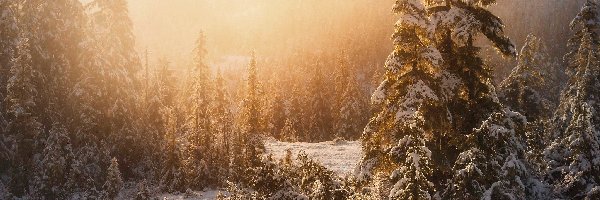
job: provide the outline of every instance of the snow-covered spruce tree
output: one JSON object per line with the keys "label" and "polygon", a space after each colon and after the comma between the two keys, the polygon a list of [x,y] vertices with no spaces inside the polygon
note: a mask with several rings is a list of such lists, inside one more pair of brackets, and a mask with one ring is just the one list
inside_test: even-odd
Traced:
{"label": "snow-covered spruce tree", "polygon": [[361,99],[361,89],[358,82],[354,76],[350,76],[348,79],[347,85],[344,92],[342,96],[341,106],[338,115],[338,121],[336,133],[337,137],[342,138],[349,140],[354,140],[359,138],[365,122],[367,118],[363,117],[365,112],[367,111],[365,103]]}
{"label": "snow-covered spruce tree", "polygon": [[340,179],[336,176],[334,172],[326,168],[317,162],[309,158],[305,152],[300,152],[296,158],[297,164],[293,167],[292,171],[288,177],[299,177],[294,184],[300,186],[301,192],[308,195],[310,199],[348,199],[349,193]]}
{"label": "snow-covered spruce tree", "polygon": [[10,160],[11,166],[9,170],[10,178],[8,185],[11,193],[18,197],[23,196],[31,182],[32,177],[30,173],[34,171],[35,164],[39,161],[34,159],[39,152],[43,149],[43,144],[40,139],[42,131],[42,124],[38,122],[34,107],[35,108],[38,97],[37,87],[34,85],[36,81],[35,72],[32,66],[32,57],[30,53],[28,39],[22,34],[20,34],[16,48],[15,56],[11,60],[10,69],[9,73],[11,77],[8,81],[6,102],[8,103],[8,114],[10,115],[6,138],[8,139],[8,147],[10,147]]}
{"label": "snow-covered spruce tree", "polygon": [[164,106],[174,106],[174,97],[177,89],[176,85],[176,78],[173,72],[170,61],[166,58],[162,58],[158,60],[158,68],[156,72],[156,84],[158,87],[158,92],[160,96],[160,100]]}
{"label": "snow-covered spruce tree", "polygon": [[185,189],[185,183],[186,179],[183,169],[181,152],[179,146],[177,142],[177,119],[172,108],[163,108],[162,110],[164,121],[164,129],[165,129],[163,149],[162,151],[164,154],[161,167],[159,184],[162,190],[169,192],[183,192]]}
{"label": "snow-covered spruce tree", "polygon": [[[0,16],[0,39],[0,70],[5,72],[10,70],[11,59],[14,55],[18,35],[19,31],[17,23],[17,13],[16,11],[17,1],[7,0],[2,0],[0,3],[0,13],[5,13]],[[7,120],[5,115],[7,107],[3,100],[6,98],[6,87],[9,77],[8,73],[2,73],[0,76],[0,133],[6,128]],[[4,151],[2,137],[0,135],[0,161],[9,159],[4,156],[8,153]],[[4,167],[0,166],[0,170]],[[1,163],[7,163],[6,161]]]}
{"label": "snow-covered spruce tree", "polygon": [[285,141],[290,141],[295,142],[303,139],[305,130],[302,129],[302,124],[307,122],[304,117],[306,108],[302,106],[302,98],[298,84],[293,84],[291,93],[287,95],[288,100],[287,113],[287,118],[283,129],[281,134]]}
{"label": "snow-covered spruce tree", "polygon": [[104,112],[108,119],[102,124],[106,124],[106,133],[110,142],[112,152],[114,152],[124,169],[123,176],[126,177],[141,176],[141,174],[135,174],[136,165],[139,165],[145,152],[143,143],[144,137],[134,124],[135,98],[136,79],[134,76],[140,67],[140,61],[135,50],[135,39],[132,30],[132,23],[128,15],[128,9],[126,0],[95,0],[86,5],[89,11],[94,32],[93,36],[98,48],[96,52],[100,55],[100,61],[106,70],[103,77],[104,83],[108,92],[102,104]]}
{"label": "snow-covered spruce tree", "polygon": [[[271,98],[269,99],[268,118],[268,122],[267,127],[270,136],[274,137],[276,139],[281,140],[282,136],[281,131],[285,125],[286,117],[286,111],[285,100],[282,94],[281,89],[274,89],[271,94]],[[277,83],[273,85],[278,85]],[[277,87],[279,86],[274,86]]]}
{"label": "snow-covered spruce tree", "polygon": [[39,99],[36,103],[35,112],[39,114],[38,120],[47,130],[58,120],[65,125],[69,125],[67,119],[78,117],[74,110],[69,98],[66,98],[72,89],[78,74],[80,73],[79,62],[79,53],[82,49],[80,45],[85,36],[86,16],[82,3],[77,0],[61,0],[53,1],[34,0],[30,1],[21,1],[20,7],[22,15],[19,23],[24,25],[22,28],[29,38],[31,55],[36,79],[35,83],[39,96],[45,97]]}
{"label": "snow-covered spruce tree", "polygon": [[336,136],[339,135],[339,130],[342,125],[341,124],[345,122],[341,117],[339,112],[344,104],[342,103],[344,99],[344,94],[347,90],[350,74],[348,56],[345,50],[342,50],[341,54],[338,57],[338,61],[333,73],[334,77],[333,82],[334,80],[334,94],[333,103],[331,107],[334,112],[333,114],[335,132]]}
{"label": "snow-covered spruce tree", "polygon": [[[600,75],[597,45],[592,37],[594,29],[590,28],[583,32],[579,48],[573,55],[571,63],[576,64],[569,69],[570,80],[562,95],[561,103],[552,122],[554,125],[552,131],[555,139],[546,149],[544,154],[549,166],[549,178],[555,187],[555,191],[561,198],[585,198],[592,188],[598,186],[600,165],[600,151],[597,125],[600,121],[596,111],[599,107],[597,95],[599,91],[598,83]],[[585,6],[590,6],[588,1]]]}
{"label": "snow-covered spruce tree", "polygon": [[499,91],[499,97],[501,102],[509,108],[522,114],[526,117],[528,122],[526,126],[527,157],[537,171],[541,171],[545,166],[542,156],[542,152],[550,140],[545,133],[546,129],[545,121],[551,117],[552,110],[555,106],[548,98],[552,96],[545,95],[553,82],[557,74],[552,74],[557,69],[550,69],[557,66],[549,58],[546,47],[542,44],[542,40],[532,35],[529,35],[518,57],[518,65],[514,68],[509,76],[500,84]]}
{"label": "snow-covered spruce tree", "polygon": [[59,124],[55,124],[49,133],[49,136],[46,141],[45,147],[41,155],[41,159],[36,170],[36,177],[32,186],[30,197],[36,198],[59,199],[66,199],[71,191],[68,190],[68,174],[74,156],[69,136],[65,127]]}
{"label": "snow-covered spruce tree", "polygon": [[293,119],[291,119],[288,117],[285,122],[285,124],[281,131],[281,136],[280,140],[282,141],[293,142],[297,142],[298,140],[297,136],[298,136],[295,124],[294,125]]}
{"label": "snow-covered spruce tree", "polygon": [[[568,42],[569,51],[565,57],[568,66],[566,72],[569,77],[567,85],[561,95],[561,100],[556,113],[550,124],[552,124],[552,138],[559,138],[564,137],[565,129],[569,126],[574,108],[581,105],[581,102],[574,101],[578,95],[580,89],[585,85],[589,89],[587,96],[582,97],[584,101],[591,102],[596,102],[589,105],[594,110],[600,110],[600,96],[596,95],[600,87],[594,85],[599,75],[594,64],[597,61],[589,60],[592,58],[597,58],[597,49],[600,42],[596,31],[600,28],[600,23],[598,5],[595,0],[587,0],[579,13],[571,22],[570,27],[574,33],[573,37]],[[592,119],[593,124],[600,123],[600,116],[596,116]],[[584,76],[589,76],[592,80],[586,80],[590,82],[585,82]],[[589,74],[585,74],[585,68],[590,68]]]}
{"label": "snow-covered spruce tree", "polygon": [[261,105],[259,95],[259,86],[257,74],[257,63],[255,54],[253,52],[251,58],[248,68],[248,74],[246,92],[246,96],[242,103],[242,122],[241,129],[242,127],[241,139],[244,151],[244,166],[249,167],[254,167],[258,165],[260,161],[260,152],[265,148],[261,138],[263,134],[260,123]]}
{"label": "snow-covered spruce tree", "polygon": [[148,189],[147,183],[146,180],[141,181],[143,182],[138,183],[137,194],[136,192],[135,200],[150,200],[151,198],[150,192]]}
{"label": "snow-covered spruce tree", "polygon": [[[391,149],[389,153],[393,161],[398,164],[399,167],[393,171],[390,177],[394,185],[392,188],[388,197],[391,199],[432,199],[432,195],[435,190],[433,183],[428,180],[432,173],[431,151],[429,150],[423,137],[423,130],[418,130],[418,127],[411,130],[408,130],[405,136],[399,140],[398,144]],[[417,121],[416,123],[422,125],[416,125],[422,127],[424,123],[423,121]]]}
{"label": "snow-covered spruce tree", "polygon": [[299,190],[298,185],[296,185],[291,181],[289,176],[284,169],[273,160],[272,155],[268,155],[262,159],[261,163],[261,167],[255,168],[252,174],[253,177],[251,185],[253,190],[255,190],[260,196],[257,198],[262,199],[308,199],[308,197],[300,193]]}
{"label": "snow-covered spruce tree", "polygon": [[[216,75],[214,87],[214,98],[211,104],[211,129],[218,138],[215,143],[216,148],[213,154],[217,154],[216,158],[215,167],[219,169],[219,177],[229,177],[229,166],[230,166],[233,141],[233,116],[230,108],[231,104],[230,97],[227,92],[226,83],[219,69]],[[222,185],[225,181],[219,181]]]}
{"label": "snow-covered spruce tree", "polygon": [[[503,21],[486,9],[491,5],[496,4],[495,0],[485,1],[479,0],[473,1],[449,0],[442,2],[436,3],[429,9],[434,27],[437,40],[437,45],[444,59],[448,74],[444,74],[443,89],[452,122],[452,133],[450,145],[455,146],[456,150],[448,149],[440,153],[439,157],[452,158],[454,153],[475,148],[487,159],[484,163],[473,163],[479,166],[487,165],[493,173],[471,177],[467,180],[459,180],[463,177],[459,172],[462,166],[467,167],[471,166],[456,162],[454,168],[450,171],[453,177],[447,185],[454,186],[458,182],[472,183],[477,182],[481,188],[486,188],[487,194],[494,193],[521,198],[529,198],[539,188],[531,188],[528,184],[536,182],[532,176],[518,177],[521,182],[526,185],[526,197],[511,193],[518,190],[514,188],[522,186],[512,181],[515,178],[504,176],[502,168],[506,162],[514,162],[515,159],[507,159],[511,156],[515,156],[517,161],[525,163],[525,120],[521,115],[505,108],[500,104],[491,81],[491,74],[482,60],[478,55],[479,48],[474,45],[475,39],[479,34],[483,34],[499,52],[506,56],[513,56],[517,53],[509,38],[503,34]],[[443,194],[447,196],[456,196],[455,190],[449,189]],[[467,142],[455,139],[461,138],[461,134],[466,134]],[[472,194],[475,199],[485,197],[480,194]],[[506,185],[499,189],[494,186],[502,183]],[[530,174],[527,170],[518,174]],[[441,165],[442,171],[445,166]]]}
{"label": "snow-covered spruce tree", "polygon": [[119,166],[116,158],[112,158],[111,163],[108,169],[107,174],[106,180],[103,186],[103,190],[105,197],[106,198],[111,199],[115,199],[123,188],[123,182],[119,168]]}
{"label": "snow-covered spruce tree", "polygon": [[204,63],[207,53],[205,47],[206,39],[204,33],[200,31],[194,51],[194,72],[191,101],[191,115],[188,119],[188,133],[185,135],[188,137],[189,145],[187,148],[185,158],[185,167],[187,182],[189,187],[198,189],[204,187],[213,180],[208,180],[208,173],[205,167],[207,163],[213,161],[212,155],[214,137],[211,129],[210,108],[210,103],[212,99],[212,87],[210,79],[210,68]]}
{"label": "snow-covered spruce tree", "polygon": [[309,87],[310,94],[307,106],[308,106],[307,127],[307,133],[303,141],[312,142],[318,142],[330,140],[333,138],[333,126],[334,126],[330,104],[331,100],[330,92],[327,87],[327,84],[320,65],[315,64],[313,74],[310,80]]}
{"label": "snow-covered spruce tree", "polygon": [[548,56],[545,46],[542,44],[540,39],[532,35],[529,35],[518,57],[518,65],[512,71],[508,78],[501,83],[499,89],[499,98],[504,104],[512,110],[516,111],[527,117],[528,122],[535,122],[542,119],[547,119],[550,112],[547,100],[538,93],[543,89],[543,85],[545,81],[544,68],[549,67]]}
{"label": "snow-covered spruce tree", "polygon": [[68,199],[96,199],[101,198],[102,185],[106,174],[106,170],[110,164],[109,162],[111,158],[109,155],[109,149],[104,142],[96,142],[97,140],[94,135],[89,135],[84,139],[85,143],[81,144],[82,146],[78,148],[74,148],[74,158],[70,166],[69,175],[66,188],[72,193]]}
{"label": "snow-covered spruce tree", "polygon": [[496,0],[475,0],[471,1],[459,0],[448,0],[434,5],[429,9],[432,14],[432,23],[438,43],[437,46],[445,60],[446,67],[450,74],[445,79],[444,91],[448,91],[447,96],[454,130],[459,134],[469,134],[494,112],[500,110],[500,104],[494,101],[495,93],[491,84],[491,74],[484,64],[482,59],[478,56],[479,48],[474,45],[475,39],[481,32],[487,38],[498,51],[507,56],[514,56],[516,52],[513,44],[503,33],[503,23],[500,19],[487,10],[489,6],[495,4]]}
{"label": "snow-covered spruce tree", "polygon": [[[432,171],[426,167],[431,155],[427,147],[422,142],[426,138],[442,132],[447,122],[441,94],[440,80],[443,61],[440,54],[435,47],[429,31],[429,19],[422,1],[416,0],[397,0],[393,9],[400,17],[396,25],[393,37],[394,49],[385,64],[386,71],[385,78],[373,95],[371,100],[381,108],[371,120],[365,129],[362,138],[365,155],[354,172],[359,182],[368,181],[378,173],[391,174],[397,181],[397,188],[390,194],[391,198],[407,197],[413,195],[417,195],[424,198],[432,196],[435,188],[430,185],[428,179]],[[421,177],[405,179],[397,170],[405,170]],[[406,155],[417,160],[407,160]],[[399,152],[403,148],[410,152]],[[417,168],[412,164],[422,164]]]}

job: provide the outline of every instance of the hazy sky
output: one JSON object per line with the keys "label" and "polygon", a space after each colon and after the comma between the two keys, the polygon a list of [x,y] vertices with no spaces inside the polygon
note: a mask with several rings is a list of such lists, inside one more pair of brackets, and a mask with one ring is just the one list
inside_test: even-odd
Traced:
{"label": "hazy sky", "polygon": [[[392,18],[390,10],[394,0],[378,0],[374,2],[370,0],[167,0],[129,0],[130,15],[134,24],[134,29],[137,39],[139,50],[147,48],[151,51],[151,57],[168,57],[175,63],[182,64],[189,62],[194,43],[200,30],[205,30],[208,41],[208,48],[212,58],[218,58],[224,55],[246,55],[252,50],[256,50],[259,55],[271,55],[294,48],[323,48],[322,43],[327,42],[326,37],[344,37],[345,33],[341,33],[337,35],[331,31],[344,29],[352,22],[356,27],[372,25],[375,18]],[[392,31],[393,20],[388,24],[381,26],[390,31],[380,37],[386,41]],[[364,16],[358,16],[356,12],[363,12]]]}

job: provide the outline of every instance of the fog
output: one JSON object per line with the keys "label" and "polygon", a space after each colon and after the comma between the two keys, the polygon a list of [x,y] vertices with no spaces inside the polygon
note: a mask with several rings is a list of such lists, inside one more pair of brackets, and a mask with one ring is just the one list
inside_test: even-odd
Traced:
{"label": "fog", "polygon": [[210,57],[213,61],[227,55],[248,55],[250,51],[256,50],[258,55],[265,57],[280,56],[285,53],[301,49],[322,50],[349,39],[361,40],[368,39],[376,40],[383,45],[375,47],[386,50],[392,48],[388,38],[393,29],[393,16],[390,11],[394,0],[376,1],[354,0],[350,1],[344,0],[290,0],[283,1],[261,0],[137,0],[130,0],[130,14],[132,18],[140,52],[148,48],[151,53],[150,57],[168,57],[175,63],[184,64],[190,62],[191,52],[198,33],[202,30],[206,33]]}
{"label": "fog", "polygon": [[[373,62],[383,62],[391,47],[390,37],[395,19],[390,10],[395,0],[288,0],[284,1],[258,0],[130,0],[130,14],[133,21],[139,52],[150,50],[150,63],[154,62],[159,58],[168,58],[175,66],[182,67],[190,65],[193,46],[199,32],[204,31],[207,37],[210,63],[217,63],[225,56],[239,56],[247,55],[254,49],[260,57],[285,59],[292,56],[298,51],[321,52],[335,52],[344,46],[369,55]],[[569,34],[568,25],[583,0],[572,1],[560,0],[503,0],[492,6],[492,10],[505,21],[507,33],[519,47],[528,34],[533,33],[545,39],[550,45],[554,55],[558,56],[564,52],[564,44]]]}

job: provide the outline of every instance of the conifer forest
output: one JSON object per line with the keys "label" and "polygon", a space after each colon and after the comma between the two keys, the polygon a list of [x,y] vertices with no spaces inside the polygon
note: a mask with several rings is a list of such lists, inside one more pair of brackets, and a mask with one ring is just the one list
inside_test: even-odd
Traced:
{"label": "conifer forest", "polygon": [[600,200],[600,0],[191,0],[0,0],[0,200],[158,199],[281,200],[585,200]]}

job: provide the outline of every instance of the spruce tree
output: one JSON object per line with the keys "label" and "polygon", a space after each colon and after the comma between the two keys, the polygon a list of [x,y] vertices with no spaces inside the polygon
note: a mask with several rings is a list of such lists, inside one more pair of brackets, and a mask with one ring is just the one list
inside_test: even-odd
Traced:
{"label": "spruce tree", "polygon": [[264,134],[261,129],[260,120],[261,106],[259,95],[259,88],[257,62],[255,54],[253,52],[248,67],[248,73],[246,91],[246,96],[243,101],[242,114],[242,136],[241,140],[244,150],[244,158],[245,166],[250,167],[257,166],[260,161],[259,158],[259,153],[264,149],[264,145],[262,141],[262,135]]}
{"label": "spruce tree", "polygon": [[133,26],[128,14],[127,2],[124,0],[95,0],[86,5],[90,12],[91,24],[95,33],[93,36],[98,48],[96,52],[100,55],[98,60],[105,68],[103,79],[107,94],[101,104],[107,118],[104,128],[112,146],[112,150],[116,153],[118,159],[125,170],[122,175],[125,177],[131,177],[138,174],[134,174],[134,168],[140,163],[144,153],[143,146],[141,142],[144,137],[134,124],[135,121],[132,114],[136,110],[134,98],[137,84],[135,74],[139,69],[141,63],[135,50],[135,39],[133,33]]}
{"label": "spruce tree", "polygon": [[212,98],[213,87],[210,80],[210,71],[209,66],[204,63],[206,58],[205,40],[206,40],[204,33],[200,32],[194,51],[194,80],[192,88],[192,115],[189,119],[188,123],[190,127],[187,134],[188,139],[190,142],[187,152],[185,165],[189,187],[200,188],[205,187],[207,183],[213,181],[209,179],[206,169],[207,162],[211,162],[215,159],[212,156],[213,149],[217,146],[213,146],[214,140],[213,133],[211,129],[211,120],[210,105]]}
{"label": "spruce tree", "polygon": [[337,137],[342,138],[349,140],[353,140],[358,139],[365,123],[366,123],[366,119],[363,117],[365,112],[367,111],[366,107],[364,103],[361,99],[361,94],[360,87],[357,80],[354,76],[348,77],[348,82],[344,92],[342,96],[341,106],[338,114],[339,118],[336,133]]}
{"label": "spruce tree", "polygon": [[332,107],[333,112],[333,117],[335,124],[335,131],[337,135],[339,131],[341,125],[344,121],[338,112],[340,111],[343,105],[344,97],[345,92],[346,94],[350,76],[351,78],[349,67],[349,63],[347,55],[345,51],[342,51],[338,59],[338,63],[334,69],[334,95],[335,95]]}
{"label": "spruce tree", "polygon": [[527,117],[529,122],[535,122],[539,120],[548,118],[549,109],[547,100],[539,93],[543,88],[545,82],[544,73],[546,67],[550,67],[545,47],[537,37],[529,35],[518,57],[518,65],[512,71],[508,78],[503,81],[500,86],[500,92],[499,96],[502,102],[511,109],[520,113]]}
{"label": "spruce tree", "polygon": [[394,50],[388,58],[385,66],[386,70],[385,79],[372,96],[372,100],[380,109],[366,127],[362,137],[364,156],[355,173],[359,181],[369,181],[379,173],[390,174],[396,183],[389,195],[390,198],[402,198],[413,197],[431,198],[435,189],[428,179],[433,170],[429,166],[432,158],[431,153],[424,142],[427,137],[431,137],[434,132],[441,132],[446,122],[440,88],[441,66],[443,62],[440,54],[435,47],[434,40],[429,37],[429,19],[423,3],[417,0],[397,0],[394,6],[394,12],[400,16],[395,28],[395,32],[393,36]]}
{"label": "spruce tree", "polygon": [[81,70],[79,63],[79,53],[83,50],[80,44],[84,41],[87,18],[82,3],[77,0],[61,0],[53,1],[33,0],[31,1],[22,1],[19,6],[22,13],[19,23],[24,25],[22,28],[26,33],[29,39],[31,56],[36,78],[35,84],[39,95],[45,97],[39,99],[35,108],[35,112],[39,114],[39,122],[49,129],[57,119],[63,124],[69,125],[71,119],[78,117],[72,106],[70,98],[64,98],[68,97]]}
{"label": "spruce tree", "polygon": [[268,123],[267,128],[269,132],[269,135],[273,137],[278,140],[281,140],[282,135],[281,132],[282,128],[285,126],[286,114],[286,109],[284,97],[282,95],[280,89],[275,89],[270,96],[268,112],[267,116],[268,118]]}
{"label": "spruce tree", "polygon": [[164,153],[162,163],[160,174],[159,183],[160,187],[164,190],[168,192],[183,192],[185,188],[185,175],[183,171],[182,160],[181,152],[177,142],[177,119],[173,112],[172,108],[165,108],[162,110],[164,121],[164,128],[165,132],[163,142],[164,140],[162,152]]}
{"label": "spruce tree", "polygon": [[46,141],[45,147],[41,155],[42,158],[36,170],[36,177],[34,183],[32,184],[34,189],[33,194],[29,195],[37,198],[60,199],[67,198],[70,192],[67,186],[69,167],[71,164],[74,157],[71,144],[66,128],[59,124],[55,124],[49,133],[49,137]]}
{"label": "spruce tree", "polygon": [[432,173],[432,167],[431,152],[427,146],[421,131],[417,129],[412,129],[403,138],[399,140],[398,144],[391,149],[389,153],[394,162],[400,166],[392,172],[391,177],[392,182],[395,182],[390,192],[389,197],[391,199],[432,199],[432,195],[435,191],[434,184],[428,180]]}
{"label": "spruce tree", "polygon": [[332,116],[332,111],[330,106],[331,98],[330,92],[327,87],[325,78],[320,65],[318,64],[314,66],[314,71],[309,84],[309,88],[310,94],[308,102],[308,111],[307,133],[305,136],[304,140],[308,142],[319,142],[331,140],[333,136],[333,129],[334,124]]}
{"label": "spruce tree", "polygon": [[33,159],[40,152],[43,147],[40,138],[43,132],[42,128],[42,124],[38,122],[35,110],[36,103],[39,98],[36,86],[34,85],[36,80],[35,72],[32,66],[32,57],[30,53],[28,40],[22,33],[17,42],[15,56],[11,60],[10,77],[7,87],[7,96],[6,101],[9,106],[8,110],[10,115],[10,120],[7,129],[8,134],[7,136],[10,149],[11,167],[12,171],[9,186],[11,193],[19,197],[25,194],[25,190],[30,183],[31,178],[30,173],[34,171],[34,166],[37,161]]}
{"label": "spruce tree", "polygon": [[211,129],[215,135],[215,137],[219,137],[215,141],[217,148],[217,149],[210,153],[220,155],[215,158],[218,160],[213,167],[218,168],[222,171],[226,171],[220,174],[225,177],[229,176],[229,167],[231,160],[231,155],[233,147],[233,141],[235,140],[233,132],[233,116],[230,108],[231,104],[227,90],[225,79],[224,79],[220,70],[218,70],[216,76],[214,86],[214,98],[211,104]]}
{"label": "spruce tree", "polygon": [[104,198],[115,199],[120,192],[123,188],[123,182],[119,168],[119,166],[116,158],[113,158],[110,165],[108,169],[106,180],[103,186],[104,192],[106,196]]}
{"label": "spruce tree", "polygon": [[[17,22],[17,10],[15,10],[17,7],[16,1],[10,1],[6,0],[4,1],[0,1],[0,13],[5,13],[0,16],[0,30],[2,30],[0,33],[0,70],[5,72],[10,70],[11,59],[14,55],[16,44],[17,39],[19,31]],[[6,127],[7,121],[5,114],[6,114],[7,105],[2,101],[6,96],[6,87],[9,77],[8,73],[2,73],[0,76],[0,130],[4,131]],[[0,137],[0,146],[3,144],[2,137]],[[1,150],[0,149],[1,154],[6,153]],[[6,159],[1,156],[0,155],[0,159]]]}
{"label": "spruce tree", "polygon": [[193,115],[191,118],[192,133],[190,133],[190,140],[194,148],[198,148],[194,156],[198,159],[202,159],[202,151],[207,152],[210,148],[209,144],[211,140],[210,125],[210,115],[209,111],[211,99],[212,86],[210,80],[210,70],[209,66],[205,64],[206,55],[205,44],[206,39],[204,33],[200,32],[199,36],[196,42],[196,46],[194,50],[194,78],[192,98],[192,109]]}
{"label": "spruce tree", "polygon": [[[600,92],[597,86],[600,75],[599,71],[598,48],[592,33],[596,29],[584,28],[578,50],[573,52],[570,63],[575,65],[568,69],[570,80],[561,97],[561,103],[552,121],[552,133],[555,139],[544,151],[544,155],[548,163],[548,173],[558,195],[563,198],[585,198],[590,193],[592,188],[598,186],[598,171],[600,167],[600,158],[598,157],[599,147],[598,129],[595,127],[599,117],[595,112],[599,106],[596,93]],[[588,0],[581,12],[589,12],[589,6],[596,4]],[[574,19],[574,25],[579,20],[586,20],[578,17],[587,15],[581,13]],[[587,24],[594,21],[586,21]]]}

